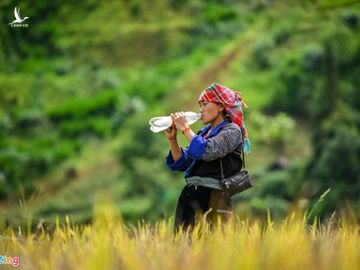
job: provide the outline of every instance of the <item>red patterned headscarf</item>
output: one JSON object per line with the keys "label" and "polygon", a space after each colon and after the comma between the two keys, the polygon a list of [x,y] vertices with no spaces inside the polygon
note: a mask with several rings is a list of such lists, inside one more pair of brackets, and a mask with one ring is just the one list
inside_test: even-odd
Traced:
{"label": "red patterned headscarf", "polygon": [[243,132],[244,142],[244,149],[246,153],[250,153],[250,143],[246,129],[243,117],[243,105],[247,107],[240,95],[240,93],[232,90],[226,87],[216,83],[213,83],[207,88],[203,90],[199,98],[199,101],[207,101],[215,103],[219,103],[223,104],[226,112],[232,121],[236,124],[241,128]]}

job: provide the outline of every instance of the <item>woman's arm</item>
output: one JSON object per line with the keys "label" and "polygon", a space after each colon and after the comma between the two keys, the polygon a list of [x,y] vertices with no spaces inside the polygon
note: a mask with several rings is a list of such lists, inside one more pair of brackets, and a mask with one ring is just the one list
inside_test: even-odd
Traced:
{"label": "woman's arm", "polygon": [[168,141],[173,159],[174,161],[175,162],[180,159],[181,155],[182,157],[182,152],[177,140],[177,129],[175,125],[174,125],[165,130],[165,135]]}
{"label": "woman's arm", "polygon": [[188,142],[192,142],[191,141],[195,135],[195,134],[190,128],[186,128],[183,133]]}
{"label": "woman's arm", "polygon": [[182,152],[180,147],[176,138],[174,139],[168,139],[168,144],[169,142],[170,149],[174,162],[175,162],[180,159],[181,155],[182,157]]}
{"label": "woman's arm", "polygon": [[223,157],[232,152],[236,150],[241,145],[242,141],[242,133],[240,128],[234,123],[226,124],[219,133],[213,137],[208,138],[206,139],[198,135],[194,135],[191,141],[188,149],[188,153],[197,159],[201,159],[205,161],[211,161]]}
{"label": "woman's arm", "polygon": [[223,128],[217,135],[206,140],[206,145],[203,152],[202,159],[206,161],[211,161],[216,159],[221,158],[234,151],[235,151],[242,142],[242,133],[240,127],[233,123],[232,123],[223,127]]}

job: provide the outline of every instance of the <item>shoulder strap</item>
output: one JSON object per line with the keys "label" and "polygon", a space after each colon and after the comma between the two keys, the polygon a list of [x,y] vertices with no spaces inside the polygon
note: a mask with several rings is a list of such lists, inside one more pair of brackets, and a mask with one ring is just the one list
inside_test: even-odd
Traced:
{"label": "shoulder strap", "polygon": [[245,147],[244,142],[245,144],[244,137],[244,133],[242,128],[240,128],[242,136],[242,147],[243,145],[242,153],[242,166],[245,170],[245,162],[244,147]]}
{"label": "shoulder strap", "polygon": [[244,149],[242,152],[242,165],[245,170],[245,162]]}

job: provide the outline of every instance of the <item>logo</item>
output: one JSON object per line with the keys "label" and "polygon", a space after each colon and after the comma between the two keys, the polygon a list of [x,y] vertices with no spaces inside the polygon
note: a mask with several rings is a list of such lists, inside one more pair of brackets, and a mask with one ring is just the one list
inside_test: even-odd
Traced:
{"label": "logo", "polygon": [[20,13],[20,9],[17,9],[17,7],[15,7],[14,12],[15,20],[7,25],[10,25],[12,27],[28,27],[28,24],[24,23],[23,22],[30,17],[25,17],[22,19],[21,20]]}
{"label": "logo", "polygon": [[18,267],[20,264],[20,258],[16,256],[17,257],[12,257],[4,255],[0,255],[0,266],[1,268],[1,264],[6,264],[10,265],[14,267]]}

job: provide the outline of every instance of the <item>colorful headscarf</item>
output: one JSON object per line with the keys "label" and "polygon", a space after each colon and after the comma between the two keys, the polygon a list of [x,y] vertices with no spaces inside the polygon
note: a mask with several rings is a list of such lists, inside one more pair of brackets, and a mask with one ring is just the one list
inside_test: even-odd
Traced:
{"label": "colorful headscarf", "polygon": [[247,107],[240,95],[240,93],[232,90],[226,87],[216,83],[213,83],[207,88],[203,90],[199,98],[199,101],[207,101],[215,103],[219,103],[223,104],[226,112],[232,121],[236,124],[241,128],[243,132],[244,142],[244,149],[245,153],[250,153],[250,143],[246,129],[243,117],[243,105]]}

